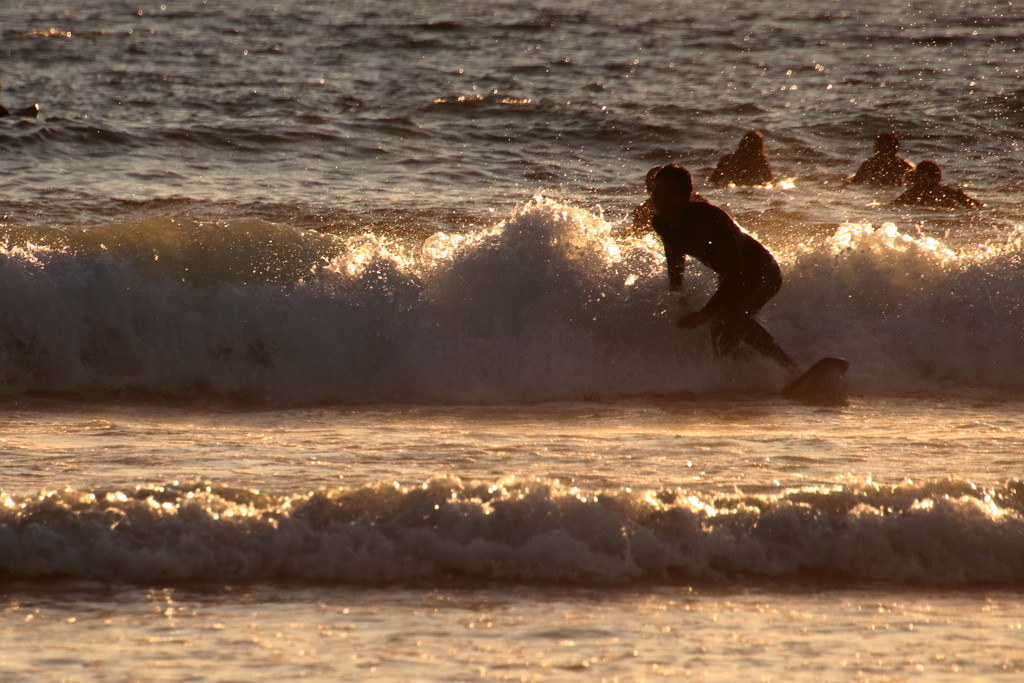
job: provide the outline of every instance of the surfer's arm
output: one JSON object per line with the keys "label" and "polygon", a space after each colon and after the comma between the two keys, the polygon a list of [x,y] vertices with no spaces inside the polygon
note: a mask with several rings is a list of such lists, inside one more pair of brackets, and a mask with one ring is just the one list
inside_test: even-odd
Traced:
{"label": "surfer's arm", "polygon": [[669,279],[670,291],[674,292],[682,289],[684,281],[685,262],[686,258],[685,254],[679,253],[672,256],[668,262]]}
{"label": "surfer's arm", "polygon": [[670,291],[674,292],[682,288],[684,279],[684,274],[686,262],[686,254],[671,243],[671,241],[663,239],[663,243],[669,279],[669,285]]}

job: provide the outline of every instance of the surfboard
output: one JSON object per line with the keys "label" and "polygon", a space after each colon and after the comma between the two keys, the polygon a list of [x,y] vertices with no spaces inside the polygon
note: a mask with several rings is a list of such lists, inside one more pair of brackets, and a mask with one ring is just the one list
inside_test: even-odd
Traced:
{"label": "surfboard", "polygon": [[822,358],[786,386],[782,391],[782,397],[796,399],[833,399],[840,398],[845,394],[842,378],[849,368],[849,362],[840,358]]}

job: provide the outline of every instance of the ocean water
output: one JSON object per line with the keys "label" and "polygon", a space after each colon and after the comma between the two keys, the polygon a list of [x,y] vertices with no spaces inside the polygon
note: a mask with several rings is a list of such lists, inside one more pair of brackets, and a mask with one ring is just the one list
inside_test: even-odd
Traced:
{"label": "ocean water", "polygon": [[[40,116],[0,118],[0,672],[2,681],[526,680],[903,681],[1015,681],[1024,669],[1024,168],[1024,9],[1011,2],[825,3],[547,1],[473,3],[192,0],[65,3],[30,1],[0,6],[0,101],[12,111],[38,102]],[[673,322],[715,291],[714,274],[691,264],[684,302],[670,296],[658,241],[626,232],[648,168],[673,161],[692,169],[700,192],[773,249],[786,284],[759,317],[800,364],[835,355],[851,361],[843,396],[811,402],[782,399],[783,372],[754,353],[716,359],[705,331],[680,331]],[[894,208],[897,191],[846,183],[884,131],[900,133],[903,157],[934,161],[985,208],[961,211]],[[763,132],[777,180],[767,187],[714,188],[702,180],[750,129]]]}

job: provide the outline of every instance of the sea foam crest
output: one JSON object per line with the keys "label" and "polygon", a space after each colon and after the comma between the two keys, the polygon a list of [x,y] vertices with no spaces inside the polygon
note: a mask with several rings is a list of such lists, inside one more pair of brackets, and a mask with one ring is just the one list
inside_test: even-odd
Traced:
{"label": "sea foam crest", "polygon": [[783,491],[776,495],[709,494],[684,490],[634,491],[627,488],[585,491],[548,480],[510,478],[492,483],[471,483],[449,478],[408,487],[393,483],[286,496],[200,483],[118,490],[44,492],[27,498],[0,494],[0,574],[17,579],[68,577],[113,581],[229,581],[279,579],[349,582],[468,579],[594,583],[811,579],[840,584],[867,581],[940,585],[1019,584],[1024,578],[1024,483],[1017,480],[987,491],[955,479],[882,487],[862,483],[844,487]]}
{"label": "sea foam crest", "polygon": [[903,233],[894,225],[845,224],[826,241],[798,248],[785,270],[786,280],[773,321],[781,341],[795,340],[798,347],[812,338],[825,355],[845,356],[855,364],[854,380],[860,390],[872,393],[932,390],[982,386],[1018,394],[1024,386],[1024,287],[1019,275],[1023,254],[1020,230],[1011,230],[1000,244],[953,246],[930,236]]}
{"label": "sea foam crest", "polygon": [[[776,391],[785,378],[780,370],[752,352],[721,360],[712,354],[706,329],[681,331],[673,324],[678,317],[701,306],[715,289],[717,277],[698,263],[688,266],[684,303],[669,294],[657,237],[618,238],[600,214],[538,197],[490,229],[458,234],[438,232],[424,239],[379,234],[326,235],[255,221],[219,225],[159,220],[68,233],[65,246],[12,246],[0,251],[0,392],[57,391],[87,394],[138,391],[185,397],[210,394],[273,401],[419,402],[516,401],[723,390]],[[980,390],[1018,395],[1024,387],[1024,301],[1019,234],[998,247],[952,247],[931,237],[903,234],[893,226],[843,225],[829,239],[782,251],[785,286],[758,316],[792,355],[804,364],[823,356],[842,356],[853,362],[849,386],[854,393]]]}

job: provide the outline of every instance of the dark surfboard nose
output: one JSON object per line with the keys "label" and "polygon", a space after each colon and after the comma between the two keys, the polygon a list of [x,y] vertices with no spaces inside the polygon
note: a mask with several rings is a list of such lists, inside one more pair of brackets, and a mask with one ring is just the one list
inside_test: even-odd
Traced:
{"label": "dark surfboard nose", "polygon": [[846,393],[843,378],[851,363],[842,358],[822,358],[794,380],[782,390],[783,397],[791,399],[818,400],[838,400],[844,398]]}

